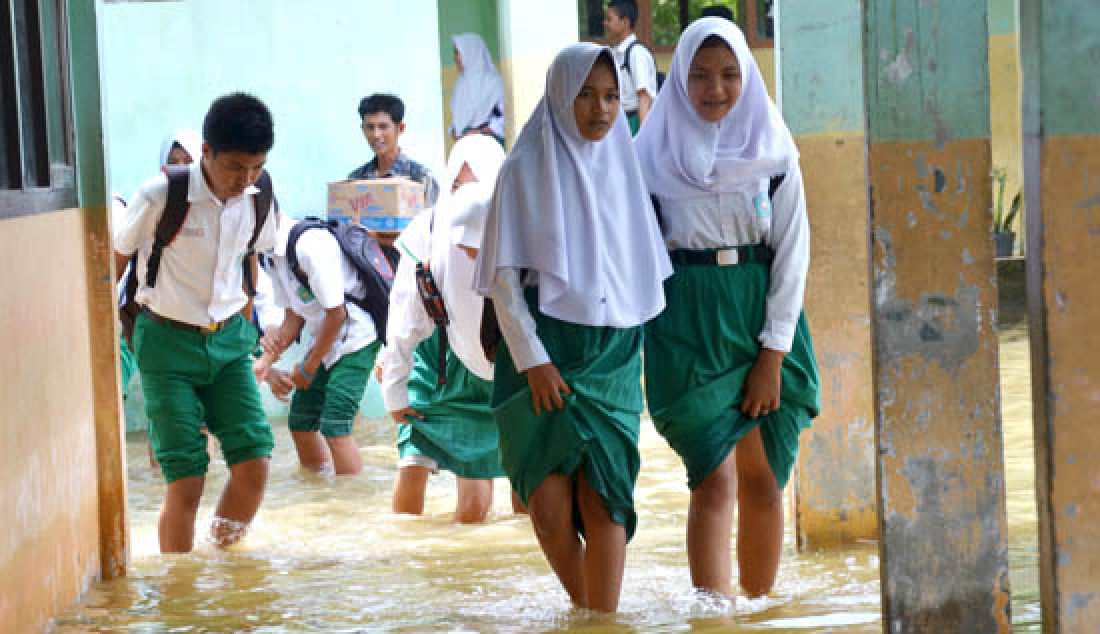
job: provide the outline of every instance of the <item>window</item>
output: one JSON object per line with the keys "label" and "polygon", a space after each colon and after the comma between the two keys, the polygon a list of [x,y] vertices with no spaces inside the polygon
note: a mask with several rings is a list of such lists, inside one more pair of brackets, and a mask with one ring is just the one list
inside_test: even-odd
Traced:
{"label": "window", "polygon": [[0,218],[70,207],[76,204],[71,118],[67,62],[68,58],[64,0],[12,0],[0,4]]}
{"label": "window", "polygon": [[[684,28],[699,17],[706,7],[723,7],[729,10],[735,23],[741,27],[751,48],[772,47],[773,32],[772,9],[775,0],[637,0],[639,16],[636,32],[641,41],[657,51],[671,52]],[[578,0],[579,30],[582,40],[599,41],[604,38],[602,19],[607,0]]]}

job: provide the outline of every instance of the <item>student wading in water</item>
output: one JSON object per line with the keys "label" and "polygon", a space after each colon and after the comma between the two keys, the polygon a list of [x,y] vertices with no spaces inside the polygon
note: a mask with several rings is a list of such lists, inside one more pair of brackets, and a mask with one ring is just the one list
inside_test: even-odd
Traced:
{"label": "student wading in water", "polygon": [[496,358],[492,406],[500,428],[502,461],[513,487],[527,505],[542,550],[575,605],[601,611],[618,609],[626,545],[637,525],[632,496],[640,461],[637,444],[643,400],[640,382],[642,325],[665,307],[661,283],[672,272],[619,103],[619,83],[610,49],[582,42],[560,51],[549,69],[546,92],[502,168],[489,210],[476,277],[477,290],[492,298],[505,342]]}
{"label": "student wading in water", "polygon": [[664,286],[669,308],[646,327],[646,397],[655,426],[685,463],[691,492],[686,544],[694,586],[725,595],[732,595],[730,537],[735,501],[738,509],[737,553],[740,585],[749,596],[767,595],[776,579],[783,533],[782,495],[797,454],[800,433],[818,413],[818,378],[812,342],[801,308],[809,257],[809,229],[797,152],[790,134],[770,97],[743,36],[732,22],[704,17],[686,28],[675,51],[669,78],[637,139],[638,156],[648,185],[657,198],[664,234],[676,271]]}
{"label": "student wading in water", "polygon": [[[394,513],[422,514],[428,475],[441,468],[456,475],[457,497],[455,521],[468,523],[485,521],[492,503],[492,478],[505,475],[501,467],[497,426],[489,407],[492,390],[493,367],[483,351],[479,338],[484,300],[473,291],[474,260],[462,248],[478,248],[487,207],[498,172],[505,157],[499,143],[490,136],[475,134],[460,139],[453,148],[447,165],[446,190],[435,207],[417,216],[396,241],[402,256],[391,292],[387,347],[381,358],[384,405],[399,426],[397,437],[400,459],[393,497]],[[439,288],[449,323],[437,328],[417,290],[417,264],[429,269]],[[442,327],[447,332],[443,365],[440,369]]]}
{"label": "student wading in water", "polygon": [[[117,270],[121,272],[130,256],[137,252],[138,302],[143,306],[133,333],[134,353],[139,368],[152,446],[167,483],[158,529],[161,552],[187,552],[192,549],[195,521],[209,460],[206,439],[199,429],[203,420],[218,440],[231,474],[217,506],[210,534],[217,545],[225,546],[240,540],[262,501],[274,441],[252,371],[251,353],[257,341],[257,330],[249,323],[250,305],[244,289],[244,264],[252,260],[248,250],[263,251],[275,245],[276,221],[270,205],[257,205],[257,183],[274,140],[273,120],[264,103],[249,95],[237,93],[215,100],[204,119],[202,158],[189,166],[185,182],[161,174],[146,182],[133,197],[126,218],[113,235]],[[170,183],[186,182],[187,216],[176,236],[162,249],[155,281],[149,273],[157,226],[167,204]]]}

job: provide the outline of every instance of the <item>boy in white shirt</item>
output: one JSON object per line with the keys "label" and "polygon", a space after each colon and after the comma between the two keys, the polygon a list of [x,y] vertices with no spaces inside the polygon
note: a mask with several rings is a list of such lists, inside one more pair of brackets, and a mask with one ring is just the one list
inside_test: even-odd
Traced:
{"label": "boy in white shirt", "polygon": [[[273,120],[265,104],[250,95],[235,93],[215,100],[204,119],[202,157],[183,172],[156,175],[135,192],[125,218],[115,233],[116,269],[120,276],[128,259],[136,252],[139,284],[135,299],[143,310],[136,320],[133,342],[150,424],[150,439],[168,485],[158,527],[161,552],[188,552],[193,548],[195,519],[209,459],[206,440],[199,428],[203,420],[218,439],[231,474],[218,504],[210,535],[219,547],[239,542],[262,502],[274,440],[252,372],[251,356],[258,335],[248,318],[251,309],[244,282],[244,268],[255,263],[251,253],[273,247],[277,224],[269,205],[257,204],[257,182],[274,141]],[[170,185],[186,187],[187,213],[179,232],[164,245],[155,240],[156,228],[168,203]]]}
{"label": "boy in white shirt", "polygon": [[[332,233],[323,226],[296,229],[292,219],[281,217],[279,234],[272,256],[271,278],[275,302],[285,309],[282,325],[265,336],[265,353],[256,366],[257,377],[268,381],[276,395],[281,397],[294,389],[288,422],[302,467],[314,472],[354,476],[362,471],[362,459],[351,432],[356,414],[381,344],[373,319],[360,306],[345,300],[348,295],[362,297],[365,292],[357,271]],[[308,328],[313,344],[303,360],[288,373],[270,367],[298,336],[304,326]],[[308,285],[303,285],[294,270],[295,265]]]}
{"label": "boy in white shirt", "polygon": [[604,27],[619,70],[621,103],[627,118],[632,134],[637,134],[641,124],[648,115],[658,90],[656,65],[652,54],[638,39],[635,33],[638,16],[638,8],[635,0],[610,0],[605,12]]}

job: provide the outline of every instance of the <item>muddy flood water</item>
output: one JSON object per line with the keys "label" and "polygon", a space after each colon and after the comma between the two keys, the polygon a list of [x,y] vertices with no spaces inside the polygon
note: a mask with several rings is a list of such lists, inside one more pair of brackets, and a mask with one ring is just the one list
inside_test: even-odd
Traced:
{"label": "muddy flood water", "polygon": [[[143,434],[132,434],[128,444],[132,564],[127,578],[95,585],[79,604],[54,622],[58,632],[742,632],[881,632],[877,544],[867,543],[838,551],[797,553],[788,523],[782,567],[774,594],[765,599],[722,601],[696,595],[689,586],[684,545],[687,491],[679,460],[647,422],[643,422],[642,470],[636,494],[640,523],[637,535],[629,547],[621,611],[613,620],[573,611],[540,553],[527,518],[510,514],[506,480],[496,481],[494,512],[488,524],[470,527],[450,523],[455,481],[445,473],[431,479],[424,518],[395,517],[388,511],[395,469],[394,428],[387,418],[361,419],[355,433],[364,457],[365,471],[357,477],[330,480],[299,471],[284,421],[273,422],[278,437],[269,487],[260,515],[245,543],[233,552],[218,552],[206,543],[185,556],[161,556],[157,549],[156,520],[164,484],[149,468]],[[1001,363],[1014,631],[1039,632],[1037,545],[1027,333],[1019,324],[1001,333]],[[198,526],[204,531],[225,477],[224,463],[213,463]]]}

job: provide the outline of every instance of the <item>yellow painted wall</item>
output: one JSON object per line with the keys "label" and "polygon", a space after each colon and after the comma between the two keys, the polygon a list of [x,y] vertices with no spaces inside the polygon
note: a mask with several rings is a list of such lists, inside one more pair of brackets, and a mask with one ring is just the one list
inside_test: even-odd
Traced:
{"label": "yellow painted wall", "polygon": [[[990,36],[989,45],[990,95],[993,166],[1006,168],[1007,174],[1004,202],[1006,209],[1010,206],[1014,194],[1022,188],[1022,125],[1019,56],[1019,41],[1017,32]],[[1022,216],[1022,212],[1016,222],[1019,239]]]}
{"label": "yellow painted wall", "polygon": [[0,270],[6,271],[0,314],[0,405],[0,540],[0,633],[42,632],[51,616],[69,606],[88,586],[100,569],[96,450],[85,267],[84,235],[81,210],[67,210],[0,221]]}

